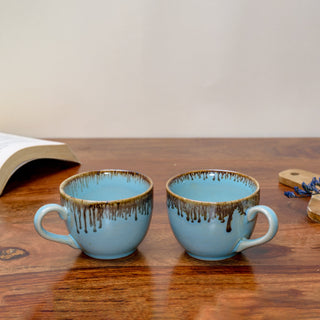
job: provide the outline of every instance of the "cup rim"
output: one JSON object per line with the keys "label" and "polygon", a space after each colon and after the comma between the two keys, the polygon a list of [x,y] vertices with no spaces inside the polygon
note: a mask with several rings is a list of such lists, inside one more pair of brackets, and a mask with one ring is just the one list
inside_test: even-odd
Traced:
{"label": "cup rim", "polygon": [[[246,174],[239,172],[230,170],[216,169],[200,169],[196,170],[192,170],[174,176],[169,179],[166,184],[166,189],[167,193],[181,201],[187,202],[199,205],[209,206],[214,205],[224,205],[233,204],[244,201],[248,200],[253,197],[259,194],[260,190],[260,185],[256,179]],[[196,200],[181,196],[177,194],[170,189],[170,185],[177,179],[181,177],[196,173],[210,173],[208,172],[221,173],[229,173],[238,175],[252,181],[256,186],[256,190],[248,196],[241,198],[233,200],[225,201],[206,201]]]}
{"label": "cup rim", "polygon": [[[142,198],[148,195],[152,191],[153,187],[153,182],[150,177],[135,171],[130,170],[116,169],[103,169],[101,170],[86,171],[71,176],[64,180],[60,185],[59,189],[61,197],[68,201],[76,202],[80,202],[84,205],[92,205],[96,204],[103,205],[109,205],[130,202]],[[143,192],[131,197],[120,199],[113,200],[109,201],[105,200],[90,200],[74,197],[66,193],[64,189],[70,183],[74,180],[81,177],[98,174],[109,173],[113,173],[129,174],[139,176],[145,181],[149,184],[148,189]]]}

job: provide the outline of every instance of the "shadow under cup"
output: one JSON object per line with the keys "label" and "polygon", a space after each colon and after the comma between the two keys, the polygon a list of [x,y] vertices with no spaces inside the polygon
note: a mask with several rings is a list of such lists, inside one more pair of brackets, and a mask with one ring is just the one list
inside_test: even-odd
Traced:
{"label": "shadow under cup", "polygon": [[[80,249],[89,256],[100,259],[114,259],[127,256],[134,252],[145,236],[151,220],[153,201],[153,184],[150,178],[136,172],[121,170],[103,170],[81,173],[65,180],[60,186],[60,193],[61,205],[55,204],[49,204],[40,208],[36,214],[34,220],[35,227],[39,234],[46,239],[70,245],[71,247]],[[50,233],[42,227],[42,219],[49,211],[56,211],[65,222],[70,233],[66,236]]]}
{"label": "shadow under cup", "polygon": [[[172,178],[167,183],[167,209],[172,230],[177,240],[191,256],[204,260],[219,260],[228,258],[247,248],[264,243],[272,239],[277,232],[278,224],[277,218],[273,210],[265,206],[259,206],[260,190],[258,182],[253,178],[240,173],[222,170],[200,170],[182,174]],[[265,214],[269,222],[269,229],[266,235],[257,239],[249,240],[255,225],[258,211]]]}

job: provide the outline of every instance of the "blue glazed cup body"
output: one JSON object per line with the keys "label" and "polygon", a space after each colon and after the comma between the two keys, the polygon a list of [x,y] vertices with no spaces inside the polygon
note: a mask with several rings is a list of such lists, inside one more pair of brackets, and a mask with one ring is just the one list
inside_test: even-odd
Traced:
{"label": "blue glazed cup body", "polygon": [[[127,256],[134,252],[146,235],[151,220],[153,201],[153,184],[150,178],[136,172],[121,170],[101,170],[82,173],[66,179],[60,186],[60,193],[61,205],[51,204],[41,207],[36,214],[34,220],[35,227],[39,234],[47,239],[67,244],[74,248],[79,248],[88,256],[99,259],[114,259]],[[50,233],[42,227],[42,219],[49,211],[56,211],[65,222],[70,234],[66,236]]]}
{"label": "blue glazed cup body", "polygon": [[[253,178],[240,173],[223,170],[199,170],[182,174],[172,178],[166,184],[167,198],[167,207],[171,228],[177,240],[185,249],[189,255],[202,260],[220,260],[228,258],[243,250],[256,245],[262,244],[272,239],[276,233],[278,228],[277,216],[269,207],[259,206],[260,190],[258,182]],[[269,222],[269,229],[266,235],[257,239],[249,240],[254,229],[258,212],[265,214]]]}

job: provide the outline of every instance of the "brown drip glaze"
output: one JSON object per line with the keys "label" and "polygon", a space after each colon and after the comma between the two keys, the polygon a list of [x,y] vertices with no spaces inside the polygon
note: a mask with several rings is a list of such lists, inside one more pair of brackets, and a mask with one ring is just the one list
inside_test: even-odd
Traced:
{"label": "brown drip glaze", "polygon": [[61,204],[73,213],[74,220],[77,232],[79,233],[82,228],[86,234],[88,231],[88,226],[93,229],[94,232],[102,228],[103,219],[113,220],[114,221],[120,218],[126,220],[132,216],[134,216],[135,221],[138,220],[138,215],[147,215],[151,214],[152,206],[153,191],[151,189],[150,192],[139,198],[135,198],[125,202],[118,201],[120,202],[113,201],[109,203],[107,202],[102,202],[90,204],[82,203],[79,201],[75,202],[61,198]]}
{"label": "brown drip glaze", "polygon": [[138,173],[129,171],[124,171],[118,170],[112,171],[106,171],[103,170],[99,171],[95,171],[93,175],[92,172],[90,172],[79,174],[79,176],[71,180],[63,187],[65,193],[71,196],[78,193],[80,187],[81,192],[87,190],[89,186],[92,182],[99,184],[100,180],[105,178],[106,172],[111,178],[118,176],[122,176],[125,174],[128,183],[133,179],[136,181],[141,181],[145,182],[150,183],[145,177]]}
{"label": "brown drip glaze", "polygon": [[193,203],[187,201],[183,201],[175,197],[168,193],[167,204],[170,209],[176,209],[178,215],[185,218],[192,223],[197,222],[199,223],[203,221],[210,223],[214,218],[218,218],[221,223],[225,223],[227,218],[227,222],[226,231],[229,232],[231,231],[231,223],[233,215],[236,211],[241,215],[245,215],[247,209],[259,203],[259,193],[258,193],[248,200],[242,201],[225,202],[209,204]]}
{"label": "brown drip glaze", "polygon": [[[245,215],[247,210],[249,208],[258,204],[260,199],[260,194],[258,186],[255,182],[244,175],[233,172],[225,171],[209,171],[196,171],[181,175],[171,180],[170,185],[176,183],[180,183],[187,180],[192,180],[196,177],[204,180],[209,179],[220,181],[222,178],[233,179],[233,181],[240,182],[247,186],[251,186],[257,189],[251,195],[243,199],[223,202],[205,202],[188,199],[178,196],[171,192],[167,184],[167,206],[171,209],[176,209],[178,216],[185,217],[186,220],[192,223],[196,222],[200,223],[203,221],[210,223],[214,218],[218,218],[221,223],[225,223],[227,218],[226,231],[228,232],[232,232],[231,225],[234,212],[237,212],[241,215]],[[211,174],[215,172],[215,176]]]}
{"label": "brown drip glaze", "polygon": [[[79,234],[81,229],[87,234],[89,230],[89,227],[95,232],[102,227],[104,219],[113,220],[122,219],[126,220],[132,216],[134,216],[135,221],[138,220],[139,215],[150,215],[152,211],[153,201],[153,183],[149,178],[135,172],[120,170],[103,170],[99,171],[82,173],[65,180],[60,186],[61,203],[69,212],[73,213],[73,217],[76,229]],[[72,197],[80,187],[82,191],[87,189],[92,181],[99,183],[100,179],[105,178],[105,172],[112,176],[125,175],[128,183],[132,179],[146,182],[149,186],[145,192],[139,195],[125,199],[110,201],[92,201],[83,199],[79,199]]]}
{"label": "brown drip glaze", "polygon": [[246,176],[239,173],[237,173],[230,171],[219,171],[209,170],[206,170],[202,171],[193,171],[186,174],[182,174],[173,179],[169,184],[180,183],[187,180],[194,180],[194,178],[202,179],[205,180],[210,179],[213,181],[217,180],[219,182],[224,178],[231,180],[231,179],[236,182],[240,182],[244,184],[245,186],[249,186],[256,187],[256,184],[250,179]]}

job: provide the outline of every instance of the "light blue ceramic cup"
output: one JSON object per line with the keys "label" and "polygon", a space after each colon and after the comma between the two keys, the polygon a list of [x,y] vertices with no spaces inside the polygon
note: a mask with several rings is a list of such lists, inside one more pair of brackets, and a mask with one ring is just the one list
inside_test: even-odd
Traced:
{"label": "light blue ceramic cup", "polygon": [[[172,178],[166,184],[168,214],[173,233],[178,241],[192,257],[203,260],[220,260],[228,258],[248,248],[266,243],[274,237],[278,229],[278,220],[274,211],[268,207],[259,205],[260,191],[258,182],[253,178],[237,172],[218,170],[200,170],[182,174]],[[256,239],[249,239],[255,227],[257,213],[262,213],[268,218],[269,228],[265,235]]]}
{"label": "light blue ceramic cup", "polygon": [[[46,239],[62,243],[81,250],[88,256],[99,259],[114,259],[127,256],[134,252],[146,235],[151,220],[153,201],[153,183],[151,179],[139,173],[121,170],[102,170],[77,174],[65,180],[60,186],[60,193],[61,205],[55,204],[48,204],[40,208],[35,215],[34,220],[35,228],[40,235]],[[58,212],[61,219],[65,220],[69,235],[62,235],[51,233],[43,228],[42,221],[45,215],[53,211]]]}

